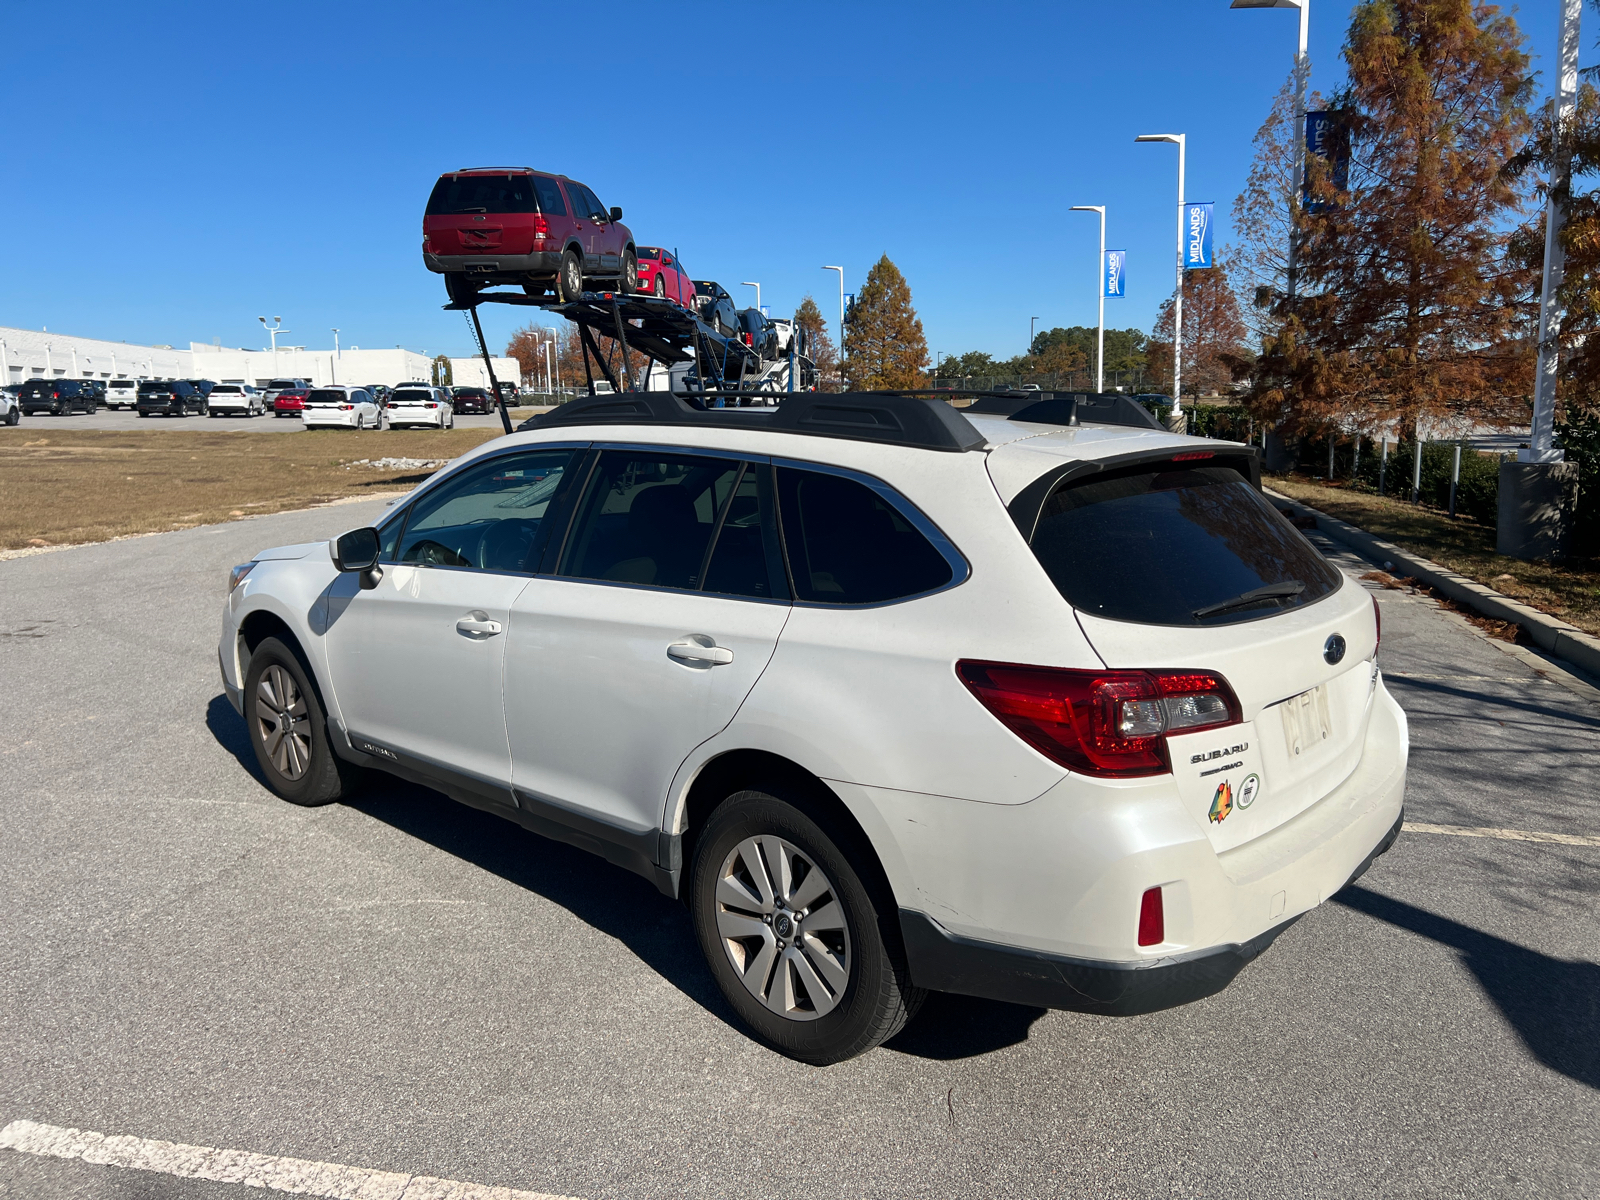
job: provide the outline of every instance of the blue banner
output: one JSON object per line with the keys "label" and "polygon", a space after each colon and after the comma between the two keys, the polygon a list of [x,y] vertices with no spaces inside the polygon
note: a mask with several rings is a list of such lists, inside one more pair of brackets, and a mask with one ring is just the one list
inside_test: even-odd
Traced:
{"label": "blue banner", "polygon": [[1345,191],[1348,187],[1350,152],[1348,132],[1338,111],[1308,111],[1305,115],[1305,144],[1308,168],[1302,187],[1302,206],[1310,213],[1324,212],[1337,207],[1333,202],[1315,200],[1311,195],[1309,164],[1314,157],[1325,165],[1327,179],[1336,190]]}
{"label": "blue banner", "polygon": [[1105,254],[1103,286],[1103,297],[1108,298],[1123,298],[1125,294],[1125,250],[1108,250]]}
{"label": "blue banner", "polygon": [[1185,270],[1211,268],[1213,264],[1213,214],[1214,204],[1210,202],[1193,202],[1184,204],[1184,241],[1183,266]]}

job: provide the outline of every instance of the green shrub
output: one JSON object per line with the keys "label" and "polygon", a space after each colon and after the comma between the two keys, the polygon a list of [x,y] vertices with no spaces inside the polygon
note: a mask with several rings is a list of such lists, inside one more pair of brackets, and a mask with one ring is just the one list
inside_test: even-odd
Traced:
{"label": "green shrub", "polygon": [[[1497,519],[1499,456],[1480,453],[1463,444],[1457,496],[1457,514],[1493,528]],[[1420,496],[1421,501],[1448,510],[1454,443],[1431,442],[1423,446]],[[1391,446],[1384,478],[1386,495],[1409,500],[1416,442],[1406,442]],[[1358,485],[1375,492],[1378,488],[1381,450],[1375,442],[1368,451],[1365,445],[1355,479]]]}
{"label": "green shrub", "polygon": [[1583,557],[1600,557],[1600,409],[1589,409],[1576,412],[1569,411],[1565,420],[1557,425],[1555,431],[1557,444],[1564,450],[1567,460],[1579,464],[1579,500],[1570,548],[1573,554]]}
{"label": "green shrub", "polygon": [[1198,405],[1185,410],[1189,421],[1187,432],[1191,435],[1247,443],[1253,439],[1253,427],[1247,411],[1241,405]]}

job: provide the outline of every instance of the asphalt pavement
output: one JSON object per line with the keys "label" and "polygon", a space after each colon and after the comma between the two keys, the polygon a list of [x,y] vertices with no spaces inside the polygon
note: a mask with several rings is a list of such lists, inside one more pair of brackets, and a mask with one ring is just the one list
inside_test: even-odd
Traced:
{"label": "asphalt pavement", "polygon": [[[848,1196],[1279,1197],[1600,1195],[1600,706],[1593,692],[1532,652],[1492,643],[1423,596],[1382,589],[1383,670],[1412,723],[1409,822],[1568,837],[1565,842],[1408,831],[1361,881],[1301,920],[1220,995],[1170,1012],[1118,1020],[936,995],[893,1044],[825,1070],[789,1062],[743,1036],[702,964],[685,912],[638,877],[423,790],[380,777],[357,802],[304,811],[275,799],[256,777],[242,723],[221,695],[214,652],[227,567],[270,545],[325,537],[369,521],[381,508],[367,502],[0,561],[0,1128],[17,1120],[578,1197]],[[0,1196],[242,1198],[257,1189],[0,1148]],[[1330,549],[1355,574],[1367,565]]]}

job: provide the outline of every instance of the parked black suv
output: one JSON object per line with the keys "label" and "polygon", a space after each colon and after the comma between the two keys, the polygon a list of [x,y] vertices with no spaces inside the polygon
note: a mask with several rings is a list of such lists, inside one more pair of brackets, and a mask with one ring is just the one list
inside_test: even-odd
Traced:
{"label": "parked black suv", "polygon": [[98,398],[93,384],[86,381],[63,379],[38,379],[24,382],[19,397],[21,411],[26,415],[47,412],[57,416],[75,411],[93,414],[98,406]]}
{"label": "parked black suv", "polygon": [[145,381],[140,383],[137,394],[136,409],[140,417],[155,415],[167,415],[185,417],[192,411],[205,416],[208,408],[204,395],[191,383],[184,381]]}

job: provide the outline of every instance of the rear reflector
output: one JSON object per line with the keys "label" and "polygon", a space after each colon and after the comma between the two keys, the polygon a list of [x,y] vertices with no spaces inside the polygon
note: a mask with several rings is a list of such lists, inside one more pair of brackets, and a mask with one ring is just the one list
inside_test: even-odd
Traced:
{"label": "rear reflector", "polygon": [[1228,682],[1219,675],[1189,671],[1089,671],[964,660],[956,664],[957,675],[988,711],[1042,755],[1065,767],[1090,776],[1117,778],[1164,774],[1170,771],[1165,735],[1235,724],[1241,720],[1241,708]]}
{"label": "rear reflector", "polygon": [[1144,891],[1141,901],[1138,928],[1138,946],[1157,945],[1165,941],[1162,890],[1159,886]]}

